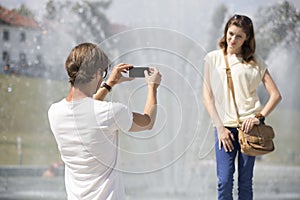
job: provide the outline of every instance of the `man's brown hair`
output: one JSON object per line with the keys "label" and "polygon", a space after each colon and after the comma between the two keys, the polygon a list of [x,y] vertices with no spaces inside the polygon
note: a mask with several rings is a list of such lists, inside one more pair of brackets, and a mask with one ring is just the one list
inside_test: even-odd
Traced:
{"label": "man's brown hair", "polygon": [[73,87],[75,84],[82,84],[90,82],[94,77],[98,70],[101,69],[101,74],[108,68],[109,64],[109,60],[105,53],[102,51],[100,47],[94,44],[90,43],[82,43],[73,48],[66,60],[65,63],[65,68],[67,72],[69,77],[69,81]]}

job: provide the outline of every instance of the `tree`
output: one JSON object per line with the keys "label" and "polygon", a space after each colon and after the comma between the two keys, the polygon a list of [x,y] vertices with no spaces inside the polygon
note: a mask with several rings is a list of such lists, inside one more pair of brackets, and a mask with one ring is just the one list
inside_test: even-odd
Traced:
{"label": "tree", "polygon": [[[257,26],[256,36],[257,46],[257,53],[265,59],[270,64],[269,68],[273,68],[272,75],[285,99],[280,105],[284,107],[291,107],[294,109],[300,109],[299,95],[295,91],[299,84],[300,79],[299,78],[300,68],[298,67],[300,51],[300,14],[291,3],[285,1],[282,3],[276,4],[270,7],[264,8],[259,10],[256,16]],[[268,100],[266,96],[263,100],[264,101]]]}
{"label": "tree", "polygon": [[87,37],[92,40],[96,42],[100,42],[109,36],[110,32],[109,27],[110,23],[105,14],[104,15],[104,10],[108,8],[111,4],[111,0],[89,1],[88,0],[76,2],[70,1],[55,2],[55,5],[52,0],[48,0],[46,7],[46,11],[45,18],[56,22],[62,24],[66,24],[68,29],[76,39],[76,42],[84,41]]}
{"label": "tree", "polygon": [[256,15],[257,29],[256,34],[257,46],[257,50],[258,54],[262,56],[263,58],[267,58],[271,50],[275,48],[279,44],[286,46],[288,45],[299,46],[300,36],[299,32],[300,22],[300,14],[295,8],[292,4],[287,1],[281,2],[270,7],[264,8],[259,9]]}
{"label": "tree", "polygon": [[228,9],[227,8],[224,4],[220,4],[216,9],[212,17],[212,25],[209,30],[210,39],[208,40],[210,41],[207,48],[208,51],[215,49],[218,45],[218,42],[221,37],[222,37],[224,20]]}
{"label": "tree", "polygon": [[21,4],[21,6],[19,8],[15,9],[13,9],[13,11],[21,15],[29,17],[33,17],[34,16],[30,9],[28,8],[23,4]]}
{"label": "tree", "polygon": [[[98,41],[102,41],[109,36],[109,27],[110,23],[102,10],[107,9],[111,2],[110,0],[106,0],[104,1],[93,2],[89,1],[83,1],[83,3],[75,3],[77,4],[73,6],[73,11],[80,19],[80,23],[85,27],[83,31],[82,29],[82,33],[86,33],[85,32],[87,28],[91,34],[94,38],[94,39]],[[83,40],[84,40],[84,34],[80,34],[79,33],[80,38],[78,39]]]}
{"label": "tree", "polygon": [[54,0],[49,0],[46,5],[46,13],[45,18],[48,19],[52,20],[55,19],[56,11],[55,5],[53,1]]}

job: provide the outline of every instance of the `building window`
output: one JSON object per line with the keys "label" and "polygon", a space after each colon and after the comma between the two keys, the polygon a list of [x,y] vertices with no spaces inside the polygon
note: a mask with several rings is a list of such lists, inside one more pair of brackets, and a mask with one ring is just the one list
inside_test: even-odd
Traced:
{"label": "building window", "polygon": [[41,64],[43,61],[42,55],[38,54],[36,58],[37,58],[37,64]]}
{"label": "building window", "polygon": [[2,61],[6,63],[10,62],[9,61],[9,53],[5,51],[2,53]]}
{"label": "building window", "polygon": [[26,55],[25,53],[20,53],[19,56],[19,63],[21,70],[23,68],[24,69],[28,67],[28,65]]}
{"label": "building window", "polygon": [[26,54],[24,53],[20,53],[19,56],[19,58],[21,62],[26,61]]}
{"label": "building window", "polygon": [[8,30],[4,30],[3,35],[3,40],[5,41],[9,41],[9,31]]}
{"label": "building window", "polygon": [[26,40],[26,36],[25,32],[21,32],[21,36],[20,34],[21,37],[20,40],[21,42],[25,42]]}
{"label": "building window", "polygon": [[36,43],[39,45],[43,44],[42,43],[42,36],[41,35],[37,35],[35,38]]}

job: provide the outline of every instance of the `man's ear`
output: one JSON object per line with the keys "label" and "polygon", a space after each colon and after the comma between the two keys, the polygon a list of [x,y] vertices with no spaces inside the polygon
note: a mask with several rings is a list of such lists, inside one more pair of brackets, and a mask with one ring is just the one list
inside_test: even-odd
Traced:
{"label": "man's ear", "polygon": [[101,68],[99,68],[96,73],[96,79],[100,78],[98,77],[100,76],[101,77],[102,76],[102,72]]}

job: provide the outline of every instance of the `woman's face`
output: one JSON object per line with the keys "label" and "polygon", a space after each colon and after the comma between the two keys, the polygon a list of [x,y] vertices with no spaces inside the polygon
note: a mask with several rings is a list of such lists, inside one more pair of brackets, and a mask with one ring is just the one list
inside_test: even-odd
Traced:
{"label": "woman's face", "polygon": [[229,49],[226,49],[232,52],[230,53],[236,53],[234,54],[241,53],[241,48],[244,42],[246,41],[247,37],[246,33],[243,30],[243,29],[234,25],[230,25],[227,31],[226,40],[228,46],[226,47]]}

